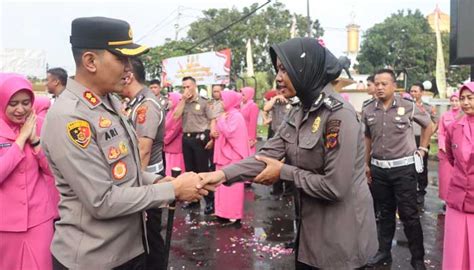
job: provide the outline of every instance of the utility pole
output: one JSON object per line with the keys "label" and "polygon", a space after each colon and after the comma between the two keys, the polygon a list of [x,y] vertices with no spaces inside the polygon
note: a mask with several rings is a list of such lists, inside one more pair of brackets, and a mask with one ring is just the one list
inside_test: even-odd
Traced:
{"label": "utility pole", "polygon": [[308,29],[307,31],[308,37],[311,37],[311,31],[312,25],[310,17],[309,4],[309,0],[307,0],[307,17]]}

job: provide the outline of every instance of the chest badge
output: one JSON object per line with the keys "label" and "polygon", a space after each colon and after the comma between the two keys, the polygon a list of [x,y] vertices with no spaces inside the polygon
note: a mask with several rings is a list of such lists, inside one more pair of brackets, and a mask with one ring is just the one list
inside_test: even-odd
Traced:
{"label": "chest badge", "polygon": [[110,160],[114,160],[118,158],[120,156],[121,152],[120,150],[115,147],[113,147],[113,146],[109,148],[108,157]]}
{"label": "chest badge", "polygon": [[398,115],[401,116],[405,115],[405,108],[403,107],[398,107],[397,112]]}
{"label": "chest badge", "polygon": [[395,119],[396,121],[400,121],[402,119],[398,116],[396,116]]}
{"label": "chest badge", "polygon": [[196,104],[195,106],[195,110],[199,111],[201,108],[200,104]]}
{"label": "chest badge", "polygon": [[91,132],[89,123],[86,121],[81,120],[77,120],[75,121],[69,122],[67,125],[67,134],[70,140],[77,146],[84,149],[88,146],[91,140]]}
{"label": "chest badge", "polygon": [[311,133],[316,133],[318,130],[320,125],[321,119],[319,116],[314,120],[312,127],[311,131],[313,132]]}
{"label": "chest badge", "polygon": [[124,141],[120,142],[119,145],[120,153],[124,154],[124,155],[128,154],[128,149]]}
{"label": "chest badge", "polygon": [[291,108],[291,104],[287,104],[286,107],[287,110],[290,110]]}
{"label": "chest badge", "polygon": [[107,128],[111,126],[112,123],[111,120],[102,116],[101,116],[99,120],[99,127],[103,128]]}
{"label": "chest badge", "polygon": [[116,180],[120,180],[124,178],[127,173],[127,168],[126,163],[122,161],[117,161],[119,162],[115,163],[112,169],[112,174],[114,179]]}

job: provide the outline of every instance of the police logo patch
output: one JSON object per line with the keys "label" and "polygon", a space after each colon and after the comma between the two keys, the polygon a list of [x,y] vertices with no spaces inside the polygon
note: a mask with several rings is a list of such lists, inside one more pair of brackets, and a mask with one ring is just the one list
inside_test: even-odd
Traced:
{"label": "police logo patch", "polygon": [[148,108],[147,106],[140,106],[137,110],[137,123],[142,124],[144,124],[146,121],[146,116]]}
{"label": "police logo patch", "polygon": [[329,120],[326,125],[326,126],[325,147],[328,149],[332,149],[338,146],[338,137],[340,129],[341,121],[342,120]]}
{"label": "police logo patch", "polygon": [[200,104],[196,104],[195,109],[195,110],[199,111],[201,108]]}
{"label": "police logo patch", "polygon": [[114,179],[116,180],[120,180],[124,178],[127,173],[127,168],[126,163],[122,161],[118,161],[117,164],[116,162],[112,168],[112,174]]}
{"label": "police logo patch", "polygon": [[111,126],[112,123],[111,120],[102,116],[101,116],[99,120],[99,127],[103,128],[107,128]]}
{"label": "police logo patch", "polygon": [[69,122],[67,125],[67,133],[70,140],[77,146],[84,149],[89,145],[91,138],[91,133],[90,126],[88,122],[83,120],[75,120],[77,121]]}
{"label": "police logo patch", "polygon": [[315,120],[312,126],[312,133],[316,133],[318,131],[320,124],[321,120],[322,119],[318,116]]}
{"label": "police logo patch", "polygon": [[113,160],[117,159],[120,156],[121,152],[119,149],[113,146],[112,145],[109,149],[108,154],[108,159]]}
{"label": "police logo patch", "polygon": [[85,91],[83,94],[83,96],[91,105],[96,106],[98,104],[99,104],[100,99],[94,95],[91,91]]}

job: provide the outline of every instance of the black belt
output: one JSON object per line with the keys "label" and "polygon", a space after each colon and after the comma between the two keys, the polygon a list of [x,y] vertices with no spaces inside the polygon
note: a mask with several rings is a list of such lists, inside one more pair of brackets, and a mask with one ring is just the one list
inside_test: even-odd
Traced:
{"label": "black belt", "polygon": [[184,132],[184,136],[189,137],[193,137],[203,134],[205,135],[205,132]]}

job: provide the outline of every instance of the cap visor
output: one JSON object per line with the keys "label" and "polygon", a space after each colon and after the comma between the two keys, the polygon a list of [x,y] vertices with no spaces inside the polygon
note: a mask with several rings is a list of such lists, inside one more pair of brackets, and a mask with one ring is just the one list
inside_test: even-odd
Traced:
{"label": "cap visor", "polygon": [[138,56],[142,54],[146,53],[150,50],[149,49],[148,47],[136,44],[129,44],[127,45],[108,48],[109,51],[115,54],[126,56]]}

